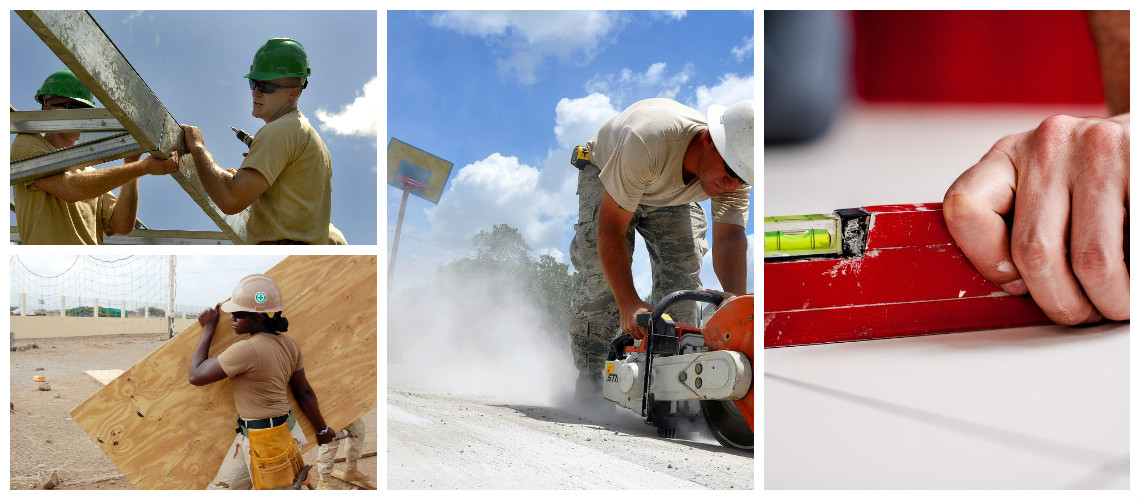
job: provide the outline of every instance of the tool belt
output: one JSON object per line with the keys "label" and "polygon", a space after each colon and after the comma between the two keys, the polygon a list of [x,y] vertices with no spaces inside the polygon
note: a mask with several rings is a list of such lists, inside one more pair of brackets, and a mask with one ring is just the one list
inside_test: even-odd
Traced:
{"label": "tool belt", "polygon": [[238,426],[235,432],[243,434],[248,436],[247,429],[269,429],[287,423],[291,413],[278,416],[260,419],[243,419],[240,415],[237,419]]}
{"label": "tool belt", "polygon": [[[299,472],[305,465],[299,449],[290,431],[290,423],[297,425],[289,413],[278,417],[254,420],[246,420],[239,418],[239,430],[246,434],[249,440],[250,470],[252,480],[255,490],[276,489],[292,485],[296,482]],[[279,421],[278,425],[271,425]]]}

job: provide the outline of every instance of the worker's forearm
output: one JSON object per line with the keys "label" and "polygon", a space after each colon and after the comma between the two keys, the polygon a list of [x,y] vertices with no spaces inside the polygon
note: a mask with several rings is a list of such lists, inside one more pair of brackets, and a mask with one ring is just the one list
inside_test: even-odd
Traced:
{"label": "worker's forearm", "polygon": [[742,295],[747,293],[747,241],[742,249],[733,251],[725,250],[718,251],[713,249],[713,263],[714,271],[722,286],[724,291],[736,295]]}
{"label": "worker's forearm", "polygon": [[225,211],[228,201],[233,198],[231,190],[233,175],[221,168],[215,161],[210,152],[203,147],[191,152],[197,173],[204,188],[211,199],[221,208]]}
{"label": "worker's forearm", "polygon": [[144,165],[140,162],[133,162],[128,164],[93,170],[77,170],[63,173],[63,192],[60,197],[67,201],[73,202],[95,198],[113,190],[147,173]]}
{"label": "worker's forearm", "polygon": [[192,357],[190,365],[190,377],[192,381],[195,378],[196,372],[200,366],[208,357],[209,349],[216,327],[208,325],[203,327],[202,337]]}
{"label": "worker's forearm", "polygon": [[1100,64],[1100,71],[1110,114],[1115,115],[1130,111],[1130,29],[1129,11],[1089,11],[1087,17]]}
{"label": "worker's forearm", "polygon": [[604,275],[612,291],[619,306],[624,309],[627,305],[639,302],[640,300],[633,282],[630,257],[625,242],[625,230],[599,224],[597,240],[600,261]]}
{"label": "worker's forearm", "polygon": [[295,394],[299,406],[312,425],[315,431],[319,432],[327,427],[319,408],[318,402],[315,393],[311,391],[300,395]]}
{"label": "worker's forearm", "polygon": [[718,226],[714,225],[714,239],[712,248],[713,256],[713,269],[719,280],[724,291],[737,295],[747,294],[747,260],[748,240],[743,228],[739,226],[727,225]]}
{"label": "worker's forearm", "polygon": [[111,217],[110,223],[110,227],[115,234],[129,234],[133,228],[135,220],[137,216],[138,192],[138,180],[136,178],[123,185],[114,207],[114,211]]}

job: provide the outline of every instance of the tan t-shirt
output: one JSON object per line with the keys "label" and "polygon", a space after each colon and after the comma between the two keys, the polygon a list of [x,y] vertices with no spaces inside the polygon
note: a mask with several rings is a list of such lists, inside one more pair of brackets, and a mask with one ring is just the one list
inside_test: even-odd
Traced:
{"label": "tan t-shirt", "polygon": [[[699,132],[708,128],[704,115],[693,109],[669,99],[655,98],[638,101],[604,124],[593,139],[588,142],[593,163],[601,169],[600,179],[608,193],[624,209],[633,213],[639,204],[651,206],[671,206],[703,201],[710,198],[701,187],[699,179],[695,179],[687,184],[683,182],[683,157],[691,141]],[[743,226],[747,225],[750,186],[712,197],[711,210],[714,221]]]}
{"label": "tan t-shirt", "polygon": [[328,228],[331,218],[331,160],[327,148],[315,130],[299,110],[295,110],[263,126],[256,134],[248,155],[240,168],[252,168],[264,176],[271,186],[250,206],[250,214],[246,227],[246,243],[250,244],[287,239],[322,245],[328,243]]}
{"label": "tan t-shirt", "polygon": [[[114,210],[117,199],[112,193],[74,203],[69,203],[36,187],[32,181],[13,186],[13,200],[16,208],[17,230],[22,244],[102,244],[104,235],[110,235],[109,222]],[[56,149],[40,134],[18,134],[11,144],[10,157],[13,161],[40,154],[52,152]]]}
{"label": "tan t-shirt", "polygon": [[290,411],[287,392],[289,388],[288,382],[293,373],[303,368],[301,350],[293,339],[283,334],[258,333],[245,340],[236,342],[216,357],[221,367],[232,381],[235,405],[240,416],[247,419],[256,419],[280,416]]}

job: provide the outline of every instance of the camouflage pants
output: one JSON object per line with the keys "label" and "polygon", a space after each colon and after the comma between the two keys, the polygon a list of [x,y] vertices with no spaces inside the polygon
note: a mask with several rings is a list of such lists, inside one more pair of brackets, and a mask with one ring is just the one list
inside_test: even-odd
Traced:
{"label": "camouflage pants", "polygon": [[[254,488],[249,465],[249,441],[247,436],[241,433],[237,433],[215,477],[207,487],[208,490],[221,489],[233,489],[246,490]],[[290,414],[287,420],[288,427],[299,449],[303,449],[308,442],[301,428],[297,423],[294,416]]]}
{"label": "camouflage pants", "polygon": [[[347,460],[357,460],[361,458],[366,429],[362,418],[358,418],[344,428],[350,435],[343,440],[344,455]],[[341,445],[336,441],[319,446],[318,459],[318,471],[322,474],[329,474],[333,473],[335,459],[337,450]]]}
{"label": "camouflage pants", "polygon": [[[579,218],[570,248],[571,260],[580,277],[571,299],[570,340],[575,366],[583,374],[600,377],[610,342],[621,333],[619,308],[602,270],[597,247],[597,217],[605,191],[599,177],[599,167],[588,165],[580,171],[578,180]],[[702,288],[700,273],[703,258],[709,249],[706,240],[707,223],[704,211],[698,203],[666,207],[638,206],[626,235],[627,248],[632,257],[634,249],[634,230],[643,236],[650,259],[653,285],[650,303],[654,304],[673,291]],[[697,324],[698,305],[692,302],[673,305],[668,311],[674,320]]]}

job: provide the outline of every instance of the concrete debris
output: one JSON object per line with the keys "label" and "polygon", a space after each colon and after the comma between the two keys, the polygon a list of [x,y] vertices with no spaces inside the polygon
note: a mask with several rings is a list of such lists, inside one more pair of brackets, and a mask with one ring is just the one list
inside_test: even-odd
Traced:
{"label": "concrete debris", "polygon": [[51,388],[50,384],[46,382],[43,382],[38,385],[38,389],[41,391],[49,391],[52,389]]}
{"label": "concrete debris", "polygon": [[59,485],[60,481],[57,472],[53,471],[50,476],[46,481],[41,479],[44,489],[47,490],[53,489]]}
{"label": "concrete debris", "polygon": [[14,352],[19,351],[23,351],[33,349],[39,349],[38,344],[34,343],[32,344],[28,344],[20,346],[12,346],[10,350]]}
{"label": "concrete debris", "polygon": [[55,393],[53,393],[53,398],[57,398],[57,399],[61,397],[61,394],[57,392]]}
{"label": "concrete debris", "polygon": [[46,370],[42,367],[38,367],[33,370],[35,371],[42,371]]}

